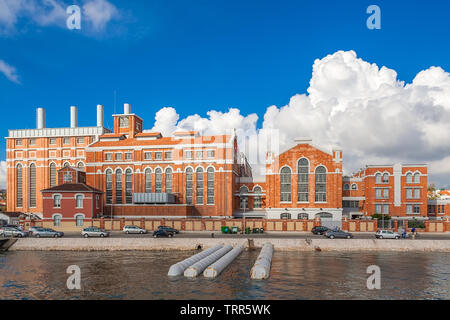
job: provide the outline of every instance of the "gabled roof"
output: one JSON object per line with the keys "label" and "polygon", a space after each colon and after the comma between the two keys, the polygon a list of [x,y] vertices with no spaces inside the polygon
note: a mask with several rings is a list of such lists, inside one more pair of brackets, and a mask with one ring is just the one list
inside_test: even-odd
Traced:
{"label": "gabled roof", "polygon": [[66,183],[57,186],[46,189],[41,190],[41,192],[89,192],[102,193],[104,192],[100,190],[83,183]]}

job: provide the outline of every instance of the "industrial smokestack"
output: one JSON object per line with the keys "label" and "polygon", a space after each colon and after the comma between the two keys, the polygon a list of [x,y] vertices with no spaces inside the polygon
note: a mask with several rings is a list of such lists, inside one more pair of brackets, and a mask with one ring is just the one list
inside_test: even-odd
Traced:
{"label": "industrial smokestack", "polygon": [[127,103],[125,103],[124,106],[124,114],[130,114],[131,112],[131,105]]}
{"label": "industrial smokestack", "polygon": [[104,107],[101,105],[97,105],[97,127],[103,127],[104,125]]}
{"label": "industrial smokestack", "polygon": [[37,116],[36,123],[37,129],[41,129],[45,128],[46,124],[45,123],[45,109],[43,108],[37,108],[36,113],[37,111]]}
{"label": "industrial smokestack", "polygon": [[70,127],[72,128],[76,128],[78,125],[77,108],[76,106],[71,106],[70,109]]}

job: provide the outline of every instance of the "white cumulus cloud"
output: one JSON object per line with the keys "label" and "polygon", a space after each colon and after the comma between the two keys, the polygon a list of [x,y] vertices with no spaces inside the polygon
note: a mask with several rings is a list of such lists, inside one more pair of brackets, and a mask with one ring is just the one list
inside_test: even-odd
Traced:
{"label": "white cumulus cloud", "polygon": [[1,60],[0,61],[0,73],[3,73],[6,77],[8,79],[11,81],[19,84],[20,82],[18,78],[18,75],[16,71],[15,67],[12,66],[8,64],[5,61]]}
{"label": "white cumulus cloud", "polygon": [[7,165],[6,161],[0,161],[0,189],[6,189],[6,184],[7,178],[6,180],[7,174]]}

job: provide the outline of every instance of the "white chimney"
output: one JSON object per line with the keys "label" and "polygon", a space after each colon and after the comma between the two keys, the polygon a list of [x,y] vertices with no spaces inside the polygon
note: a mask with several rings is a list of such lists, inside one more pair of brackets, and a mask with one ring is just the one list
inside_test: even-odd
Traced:
{"label": "white chimney", "polygon": [[97,105],[97,127],[103,127],[104,125],[104,107],[101,105]]}
{"label": "white chimney", "polygon": [[70,127],[72,128],[76,128],[78,125],[77,111],[77,107],[75,106],[71,106],[70,109]]}
{"label": "white chimney", "polygon": [[37,108],[37,122],[36,120],[37,125],[37,129],[41,129],[45,128],[46,124],[45,123],[45,109],[43,108]]}
{"label": "white chimney", "polygon": [[131,105],[127,103],[125,103],[124,106],[124,114],[130,114],[131,112]]}

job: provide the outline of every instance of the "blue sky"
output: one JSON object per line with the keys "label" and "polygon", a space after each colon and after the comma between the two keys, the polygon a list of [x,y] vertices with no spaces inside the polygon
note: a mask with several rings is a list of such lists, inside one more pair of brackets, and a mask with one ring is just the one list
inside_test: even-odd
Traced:
{"label": "blue sky", "polygon": [[[146,130],[152,128],[155,114],[161,107],[174,106],[181,119],[195,113],[204,117],[209,110],[227,111],[231,107],[238,108],[243,115],[255,113],[260,117],[256,125],[261,126],[267,106],[284,106],[294,94],[307,92],[314,61],[340,50],[354,50],[363,60],[393,69],[398,73],[398,78],[408,83],[422,70],[436,65],[449,72],[449,57],[450,3],[446,1],[268,1],[201,0],[189,1],[129,1],[109,0],[118,11],[100,30],[94,30],[82,14],[82,30],[69,30],[57,19],[51,23],[43,23],[29,12],[17,12],[17,19],[0,33],[0,59],[14,68],[17,81],[13,81],[0,72],[0,104],[8,120],[0,122],[0,130],[6,137],[8,129],[35,128],[35,108],[39,106],[47,109],[47,127],[69,126],[69,105],[79,106],[79,126],[95,125],[95,104],[104,104],[106,124],[112,125],[113,93],[117,89],[117,105],[120,112],[125,101],[131,103],[133,111],[143,117]],[[366,26],[366,9],[371,3],[381,7],[381,30],[369,30]],[[77,4],[81,6],[89,1],[62,0],[56,3],[63,5]],[[0,146],[1,159],[5,159],[5,143]]]}

